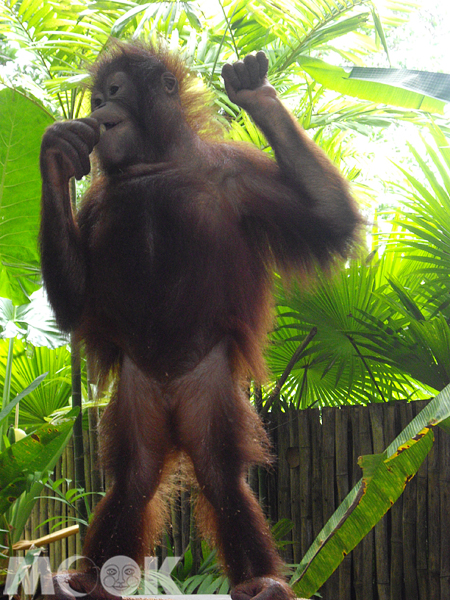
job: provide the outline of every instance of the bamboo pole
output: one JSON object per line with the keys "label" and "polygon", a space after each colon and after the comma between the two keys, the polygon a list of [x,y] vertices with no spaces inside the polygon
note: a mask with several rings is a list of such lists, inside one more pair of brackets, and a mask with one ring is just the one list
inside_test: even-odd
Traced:
{"label": "bamboo pole", "polygon": [[20,550],[28,550],[31,546],[35,546],[39,547],[54,543],[66,538],[77,534],[79,530],[79,525],[73,525],[75,526],[68,527],[52,533],[33,540],[21,540],[13,545],[13,550],[19,551]]}
{"label": "bamboo pole", "polygon": [[[278,478],[278,514],[286,518],[291,519],[290,473],[289,464],[287,460],[287,453],[289,446],[289,413],[280,413],[278,415]],[[283,548],[282,554],[284,559],[290,564],[293,560],[293,555],[292,546],[289,544]],[[287,541],[292,541],[292,536],[290,532],[286,537]]]}
{"label": "bamboo pole", "polygon": [[300,462],[301,458],[299,444],[299,421],[302,420],[302,413],[292,410],[288,412],[289,418],[289,437],[288,460],[290,479],[290,491],[291,519],[293,524],[292,535],[293,546],[292,547],[293,561],[296,563],[300,562],[302,556],[301,552],[302,522],[302,514],[303,508],[301,504],[301,497]]}
{"label": "bamboo pole", "polygon": [[[403,554],[405,595],[408,600],[419,600],[419,592],[417,576],[416,533],[416,510],[417,496],[416,479],[414,478],[408,483],[403,494]],[[400,406],[400,423],[403,430],[411,421],[413,417],[412,404],[402,402]]]}
{"label": "bamboo pole", "polygon": [[[428,475],[428,459],[427,457],[421,466],[416,476],[417,496],[416,510],[415,519],[417,524],[416,529],[417,574],[420,600],[429,600],[428,572],[428,559],[427,538],[428,534],[427,529],[427,521],[426,517],[427,513]],[[417,401],[412,404],[414,415],[415,416],[425,407],[428,401]]]}
{"label": "bamboo pole", "polygon": [[440,431],[440,444],[439,463],[440,485],[440,527],[441,537],[440,560],[440,578],[441,600],[450,600],[450,536],[449,538],[450,525],[450,439],[448,434]]}
{"label": "bamboo pole", "polygon": [[299,412],[298,420],[298,435],[299,457],[299,480],[300,496],[301,518],[300,541],[300,557],[301,559],[309,548],[313,540],[312,496],[311,494],[312,482],[312,447],[310,422],[312,416],[310,411],[306,410]]}
{"label": "bamboo pole", "polygon": [[[345,498],[350,490],[349,482],[350,478],[349,473],[349,461],[348,424],[349,416],[348,411],[342,407],[336,411],[335,426],[336,454],[336,473],[337,495],[337,505],[339,505]],[[351,587],[352,555],[347,553],[338,570],[339,576],[339,600],[351,600]]]}
{"label": "bamboo pole", "polygon": [[[362,584],[363,582],[362,597],[366,600],[373,600],[374,594],[373,586],[374,574],[374,535],[373,530],[362,540]],[[362,455],[373,454],[373,449],[369,413],[367,409],[362,409],[359,411],[360,421],[359,433],[360,437],[360,448]]]}
{"label": "bamboo pole", "polygon": [[[390,540],[389,538],[390,552],[389,579],[390,580],[389,593],[390,600],[397,600],[402,597],[403,575],[403,556],[402,533],[402,506],[403,500],[401,496],[394,505],[388,515],[390,522]],[[386,444],[390,444],[394,439],[400,430],[399,415],[399,403],[391,403],[384,406],[384,435]]]}
{"label": "bamboo pole", "polygon": [[[337,506],[335,492],[335,449],[336,445],[335,432],[335,409],[326,407],[322,411],[322,469],[323,519],[325,524],[334,512]],[[335,571],[328,580],[323,587],[325,593],[327,598],[339,598],[339,576],[338,571]]]}
{"label": "bamboo pole", "polygon": [[[378,600],[389,600],[390,590],[388,543],[387,516],[384,516],[374,528],[375,544],[376,578],[376,582],[378,594]],[[383,418],[385,411],[385,405],[379,404],[374,404],[369,406],[369,412],[373,445],[373,452],[378,454],[384,452],[386,445],[384,434],[384,423]]]}
{"label": "bamboo pole", "polygon": [[[360,432],[360,413],[364,407],[353,407],[350,415],[351,427],[352,455],[352,463],[351,484],[353,488],[361,478],[361,470],[358,464],[358,459],[361,455]],[[364,600],[363,595],[363,548],[361,543],[356,546],[352,553],[353,565],[353,587],[355,596],[355,600]]]}

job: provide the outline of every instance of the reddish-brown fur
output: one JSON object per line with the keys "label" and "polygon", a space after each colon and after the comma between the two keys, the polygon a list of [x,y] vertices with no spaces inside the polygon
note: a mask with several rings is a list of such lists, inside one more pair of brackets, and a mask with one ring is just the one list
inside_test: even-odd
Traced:
{"label": "reddish-brown fur", "polygon": [[[342,178],[321,152],[305,136],[284,109],[277,106],[280,135],[255,110],[255,119],[273,144],[279,164],[254,148],[221,140],[202,93],[180,59],[154,49],[120,45],[93,68],[94,88],[116,71],[125,71],[137,89],[137,97],[127,99],[143,140],[153,160],[97,174],[75,220],[71,216],[65,179],[74,174],[59,142],[61,123],[44,137],[42,156],[43,198],[41,241],[43,274],[48,293],[60,324],[85,340],[89,356],[96,362],[101,380],[112,370],[116,377],[115,391],[102,422],[103,461],[114,477],[114,485],[99,506],[85,542],[84,554],[100,566],[113,555],[124,554],[140,562],[151,552],[161,526],[159,490],[181,451],[190,458],[203,496],[199,503],[201,527],[215,539],[232,585],[243,584],[247,595],[274,588],[284,599],[290,594],[282,582],[281,564],[262,512],[244,480],[248,465],[268,461],[268,441],[260,421],[242,391],[250,376],[259,381],[265,376],[263,350],[272,319],[272,268],[277,267],[283,272],[307,273],[315,262],[325,265],[337,254],[346,255],[360,219]],[[158,87],[160,72],[171,71],[178,79],[179,95],[166,97]],[[88,587],[80,575],[73,586]]]}

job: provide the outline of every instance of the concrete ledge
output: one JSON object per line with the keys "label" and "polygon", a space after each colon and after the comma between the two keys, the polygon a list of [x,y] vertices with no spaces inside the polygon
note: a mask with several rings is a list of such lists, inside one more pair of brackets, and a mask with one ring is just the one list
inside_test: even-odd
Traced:
{"label": "concrete ledge", "polygon": [[[137,599],[148,600],[231,600],[231,596],[229,595],[204,594],[200,595],[199,594],[187,595],[169,595],[154,595],[150,596],[144,595],[136,595],[128,597],[120,597],[124,600],[133,600]],[[306,599],[298,598],[295,600],[308,600]]]}

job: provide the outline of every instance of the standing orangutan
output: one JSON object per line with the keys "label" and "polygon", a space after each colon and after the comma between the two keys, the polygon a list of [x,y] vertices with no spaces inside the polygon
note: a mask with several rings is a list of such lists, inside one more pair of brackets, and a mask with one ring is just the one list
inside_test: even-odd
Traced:
{"label": "standing orangutan", "polygon": [[[102,458],[115,483],[99,505],[85,542],[84,555],[99,568],[115,555],[125,555],[140,563],[150,551],[161,525],[158,490],[181,451],[191,461],[201,492],[199,507],[202,525],[218,546],[223,564],[232,584],[232,599],[286,600],[293,594],[283,578],[281,563],[262,512],[244,479],[249,464],[266,462],[268,456],[266,435],[243,390],[250,376],[259,381],[264,375],[263,346],[272,321],[271,298],[272,272],[306,274],[315,262],[324,266],[337,255],[346,256],[361,220],[344,180],[322,151],[308,138],[278,98],[267,78],[268,61],[263,51],[223,68],[223,79],[230,100],[247,111],[272,145],[277,162],[249,145],[225,141],[213,133],[214,119],[195,80],[179,57],[145,45],[116,43],[94,64],[90,118],[52,124],[43,137],[41,156],[43,187],[40,242],[44,283],[60,327],[82,338],[103,382],[112,369],[116,379],[114,394],[102,420]],[[69,178],[88,175],[92,149],[99,169],[77,215],[72,214],[69,196]],[[59,599],[71,597],[59,584],[65,579],[77,591],[92,591],[97,574],[92,566],[83,572],[54,577]],[[109,596],[98,583],[89,596],[98,600]]]}

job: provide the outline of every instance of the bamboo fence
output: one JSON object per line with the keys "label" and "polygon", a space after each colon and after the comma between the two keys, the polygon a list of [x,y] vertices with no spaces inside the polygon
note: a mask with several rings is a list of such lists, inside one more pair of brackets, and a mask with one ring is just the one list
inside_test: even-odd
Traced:
{"label": "bamboo fence", "polygon": [[[293,523],[288,545],[283,548],[283,557],[289,565],[298,563],[333,512],[361,477],[361,470],[357,464],[358,456],[382,452],[389,444],[427,403],[420,401],[345,407],[271,413],[267,421],[277,458],[272,470],[252,469],[248,475],[251,484],[272,523],[288,517]],[[436,427],[434,446],[418,473],[389,512],[350,554],[346,556],[338,569],[319,591],[324,600],[450,600],[450,436]],[[181,487],[170,499],[170,522],[158,555],[164,559],[169,544],[176,557],[180,555],[190,542],[195,564],[200,565],[200,546],[192,516],[191,496],[189,488]],[[42,497],[37,502],[27,526],[25,538],[32,539],[49,534],[51,524],[37,527],[51,516],[59,516],[64,527],[73,524],[74,511],[62,503]],[[108,484],[98,466],[95,430],[96,414],[91,417],[91,433],[85,433],[85,463],[87,478],[87,491],[102,491]],[[66,558],[82,552],[78,536],[72,536],[50,545],[50,561],[54,569]],[[56,468],[54,480],[61,478],[74,479],[73,448],[69,445]],[[92,495],[91,507],[100,496]],[[46,489],[42,495],[55,496]]]}

